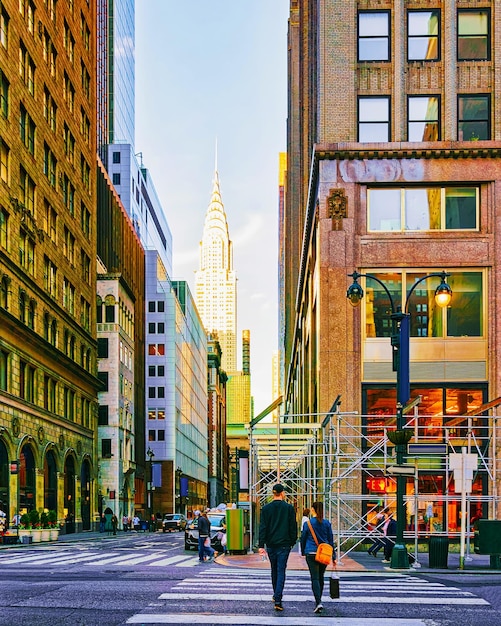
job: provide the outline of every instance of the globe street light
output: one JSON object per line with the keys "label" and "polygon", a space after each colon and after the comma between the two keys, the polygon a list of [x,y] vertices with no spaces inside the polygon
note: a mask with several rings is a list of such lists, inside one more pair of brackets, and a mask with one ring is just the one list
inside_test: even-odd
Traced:
{"label": "globe street light", "polygon": [[[450,274],[443,271],[439,273],[432,273],[420,278],[415,282],[407,293],[404,311],[397,307],[388,288],[378,277],[370,274],[361,274],[356,271],[349,275],[354,281],[347,291],[347,297],[354,308],[358,306],[364,295],[363,289],[357,281],[361,278],[375,280],[384,290],[390,302],[391,308],[392,331],[391,342],[393,353],[393,369],[396,373],[397,402],[396,407],[396,432],[388,432],[388,438],[395,444],[397,465],[402,465],[405,456],[406,446],[412,435],[412,431],[405,429],[404,410],[410,399],[410,316],[408,309],[410,298],[418,285],[424,281],[437,276],[441,281],[435,292],[435,300],[438,306],[445,307],[449,305],[452,295],[452,290],[445,280]],[[404,568],[409,568],[408,557],[403,538],[405,513],[404,496],[406,476],[398,473],[396,477],[397,485],[396,499],[397,503],[397,532],[395,545],[392,552],[391,567]]]}

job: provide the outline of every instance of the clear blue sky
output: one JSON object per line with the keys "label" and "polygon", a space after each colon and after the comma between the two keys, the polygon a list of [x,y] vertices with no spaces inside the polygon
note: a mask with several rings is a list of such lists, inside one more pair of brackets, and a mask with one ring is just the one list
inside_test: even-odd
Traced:
{"label": "clear blue sky", "polygon": [[271,355],[277,347],[278,325],[277,260],[278,206],[278,154],[286,148],[286,122],[287,82],[286,77],[288,0],[136,0],[136,151],[142,151],[144,166],[149,169],[172,232],[174,245],[174,278],[187,280],[192,290],[205,214],[210,199],[215,163],[215,141],[218,145],[218,167],[222,196],[234,249],[234,265],[238,280],[238,345],[244,328],[251,330],[251,373],[256,415],[271,402]]}

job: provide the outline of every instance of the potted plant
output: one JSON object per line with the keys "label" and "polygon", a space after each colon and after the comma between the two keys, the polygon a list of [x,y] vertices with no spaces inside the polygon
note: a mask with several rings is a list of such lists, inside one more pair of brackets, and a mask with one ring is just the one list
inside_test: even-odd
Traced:
{"label": "potted plant", "polygon": [[[31,534],[32,530],[30,518],[28,513],[23,513],[20,518],[19,529],[19,538],[22,543],[31,543]],[[25,537],[30,539],[22,539]]]}
{"label": "potted plant", "polygon": [[48,512],[45,511],[40,514],[40,523],[42,531],[41,534],[41,541],[50,541],[50,534],[51,534],[48,515]]}
{"label": "potted plant", "polygon": [[48,514],[48,521],[50,529],[50,541],[57,541],[59,536],[60,529],[57,522],[57,514],[55,510],[49,510],[47,516]]}
{"label": "potted plant", "polygon": [[34,544],[41,541],[42,529],[40,523],[40,515],[37,509],[32,509],[29,514],[29,518],[31,523],[32,530],[31,532],[33,539]]}

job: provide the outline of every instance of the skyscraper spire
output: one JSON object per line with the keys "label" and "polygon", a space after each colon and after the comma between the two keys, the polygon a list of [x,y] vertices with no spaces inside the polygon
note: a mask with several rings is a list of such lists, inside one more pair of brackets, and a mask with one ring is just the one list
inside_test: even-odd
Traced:
{"label": "skyscraper spire", "polygon": [[222,351],[222,367],[227,371],[236,371],[236,277],[233,267],[233,250],[229,235],[229,230],[220,190],[219,176],[217,169],[217,141],[216,139],[215,170],[211,199],[206,213],[202,239],[200,243],[200,255],[199,268],[195,273],[195,298],[197,307],[207,332],[213,333],[218,338]]}

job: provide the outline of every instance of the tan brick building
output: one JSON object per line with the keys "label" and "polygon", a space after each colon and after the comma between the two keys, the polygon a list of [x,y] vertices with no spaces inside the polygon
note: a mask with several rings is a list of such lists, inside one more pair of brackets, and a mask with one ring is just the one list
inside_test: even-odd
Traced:
{"label": "tan brick building", "polygon": [[[90,529],[96,504],[94,487],[97,398],[95,315],[96,291],[96,184],[95,3],[84,0],[61,2],[54,0],[1,0],[0,5],[0,409],[0,499],[10,520],[17,511],[56,509],[59,521],[77,522],[77,528]],[[19,462],[18,474],[10,473],[9,462]]]}
{"label": "tan brick building", "polygon": [[[500,252],[497,240],[500,179],[501,123],[498,112],[500,51],[494,44],[501,34],[500,2],[472,2],[307,0],[291,2],[289,33],[289,85],[288,164],[282,246],[286,412],[321,422],[339,393],[343,411],[358,411],[351,421],[361,434],[360,453],[367,453],[395,423],[395,373],[392,368],[391,319],[392,301],[411,315],[410,365],[411,399],[421,395],[416,442],[443,443],[454,453],[475,440],[481,461],[474,477],[470,507],[481,506],[485,517],[496,515],[496,451],[490,444],[496,419],[491,413],[468,419],[465,415],[501,395],[498,361],[499,345]],[[418,469],[419,500],[412,515],[408,506],[406,528],[430,533],[430,527],[454,533],[459,529],[459,508],[446,456],[412,460]],[[373,502],[389,502],[392,490],[378,464],[358,475],[359,492],[364,498],[363,515]],[[433,297],[438,278],[426,280],[406,299],[417,279],[445,269],[454,297],[446,311],[435,306]],[[359,309],[352,309],[345,295],[354,270],[376,277],[387,289],[371,278],[359,280],[365,292]],[[384,489],[372,492],[370,478],[384,478]],[[413,494],[414,483],[408,479],[406,496]]]}

